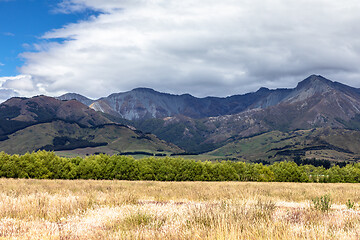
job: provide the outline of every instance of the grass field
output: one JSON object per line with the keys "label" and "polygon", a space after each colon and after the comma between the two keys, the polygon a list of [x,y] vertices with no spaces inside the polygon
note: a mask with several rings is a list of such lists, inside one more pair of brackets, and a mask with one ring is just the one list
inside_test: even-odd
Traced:
{"label": "grass field", "polygon": [[[0,239],[179,239],[360,239],[360,184],[319,184],[297,183],[260,183],[238,182],[145,182],[74,180],[32,180],[0,179]],[[312,199],[329,194],[332,201],[329,205],[330,209],[316,210]]]}

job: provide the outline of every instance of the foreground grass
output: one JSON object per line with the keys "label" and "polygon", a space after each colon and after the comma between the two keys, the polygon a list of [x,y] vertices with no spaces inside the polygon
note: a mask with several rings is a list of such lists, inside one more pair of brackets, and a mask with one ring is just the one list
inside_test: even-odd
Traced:
{"label": "foreground grass", "polygon": [[[142,182],[75,180],[30,180],[0,179],[0,239],[165,239],[360,239],[360,184],[329,184],[283,183],[209,182]],[[310,207],[311,199],[329,194],[333,204],[329,211],[320,211]],[[355,203],[351,210],[345,206],[348,200]]]}

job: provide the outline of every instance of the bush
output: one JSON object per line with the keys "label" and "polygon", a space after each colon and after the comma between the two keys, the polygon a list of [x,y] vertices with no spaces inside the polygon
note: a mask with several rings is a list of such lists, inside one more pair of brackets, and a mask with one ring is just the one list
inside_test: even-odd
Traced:
{"label": "bush", "polygon": [[325,212],[329,211],[331,207],[331,198],[329,194],[318,197],[312,199],[312,208],[316,209],[317,210],[321,210],[319,211]]}
{"label": "bush", "polygon": [[345,205],[346,205],[348,209],[354,209],[355,203],[353,202],[349,199],[348,200]]}

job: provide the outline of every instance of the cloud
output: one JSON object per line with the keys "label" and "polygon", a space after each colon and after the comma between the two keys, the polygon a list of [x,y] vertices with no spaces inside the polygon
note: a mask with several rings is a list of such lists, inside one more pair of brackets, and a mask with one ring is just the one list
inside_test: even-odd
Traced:
{"label": "cloud", "polygon": [[6,88],[4,85],[8,80],[16,78],[14,77],[0,77],[0,103],[1,103],[12,97],[19,96],[19,93],[13,89],[9,88]]}
{"label": "cloud", "polygon": [[4,66],[6,65],[0,62],[0,66]]}
{"label": "cloud", "polygon": [[[296,1],[278,0],[225,0],[221,1],[209,0],[198,1],[186,0],[65,0],[59,6],[58,12],[68,13],[93,9],[104,13],[86,20],[64,26],[45,33],[42,37],[46,42],[36,46],[37,52],[28,52],[21,54],[27,63],[19,69],[23,74],[32,76],[28,83],[28,88],[20,91],[28,92],[41,90],[53,95],[66,92],[77,92],[92,97],[105,96],[114,92],[124,91],[141,86],[174,93],[183,93],[188,92],[197,96],[205,96],[210,95],[223,96],[257,90],[261,86],[272,88],[281,87],[294,87],[296,83],[311,74],[320,74],[331,79],[359,87],[360,67],[360,24],[360,6],[357,0],[349,0],[342,2],[331,0],[300,0]],[[12,87],[22,87],[14,81]],[[64,39],[60,44],[57,39]]]}
{"label": "cloud", "polygon": [[8,99],[12,97],[14,97],[18,96],[18,93],[15,91],[11,89],[6,89],[0,88],[0,103],[4,102]]}
{"label": "cloud", "polygon": [[88,9],[89,7],[84,4],[85,3],[70,1],[72,0],[65,0],[61,2],[51,11],[54,13],[59,13],[68,14],[76,12],[82,12]]}
{"label": "cloud", "polygon": [[29,97],[35,95],[47,93],[47,91],[43,88],[42,87],[41,83],[36,83],[32,77],[33,76],[27,75],[17,75],[19,76],[5,77],[0,77],[0,92],[1,90],[3,95],[0,96],[8,96],[5,94],[9,94],[10,97],[14,96],[18,96],[19,93],[23,96]]}
{"label": "cloud", "polygon": [[2,33],[2,35],[7,36],[13,37],[16,35],[13,33],[9,32],[6,32]]}

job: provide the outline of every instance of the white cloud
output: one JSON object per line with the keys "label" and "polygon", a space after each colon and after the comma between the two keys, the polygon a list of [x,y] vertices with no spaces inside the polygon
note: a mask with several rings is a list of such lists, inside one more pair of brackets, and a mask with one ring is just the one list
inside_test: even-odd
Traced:
{"label": "white cloud", "polygon": [[9,94],[10,97],[14,96],[18,96],[18,91],[22,96],[26,96],[28,97],[44,93],[47,93],[45,89],[42,89],[40,84],[35,82],[34,81],[31,75],[17,75],[19,76],[5,77],[0,77],[0,90],[4,95],[0,96],[8,96],[5,94]]}
{"label": "white cloud", "polygon": [[10,88],[7,88],[3,85],[9,80],[14,78],[16,77],[0,77],[0,103],[1,103],[12,97],[18,96],[19,95],[15,90]]}
{"label": "white cloud", "polygon": [[[185,0],[67,0],[58,6],[60,12],[82,11],[86,8],[96,9],[105,13],[85,21],[71,24],[44,34],[43,38],[50,41],[46,44],[37,45],[38,52],[22,53],[27,63],[20,69],[23,74],[32,76],[19,92],[28,92],[40,90],[55,95],[61,92],[78,92],[91,97],[105,96],[113,92],[124,91],[140,86],[151,87],[157,90],[178,93],[188,92],[198,96],[214,95],[221,96],[252,91],[262,86],[271,87],[294,87],[296,83],[311,74],[321,74],[329,78],[359,87],[360,65],[360,24],[360,5],[357,0],[336,1],[332,0],[300,0],[296,1],[278,0],[205,0],[201,1]],[[8,87],[21,87],[20,80],[7,83]],[[61,43],[51,42],[57,38],[68,39]]]}
{"label": "white cloud", "polygon": [[14,33],[8,32],[4,32],[3,35],[6,36],[13,37],[16,35]]}
{"label": "white cloud", "polygon": [[15,91],[11,89],[6,89],[0,88],[0,103],[4,102],[8,99],[12,97],[14,97],[18,96],[18,93]]}
{"label": "white cloud", "polygon": [[63,0],[63,1],[59,3],[57,7],[53,9],[53,12],[56,13],[62,13],[67,14],[75,12],[81,12],[89,8],[83,3],[79,2],[75,2],[70,0]]}

